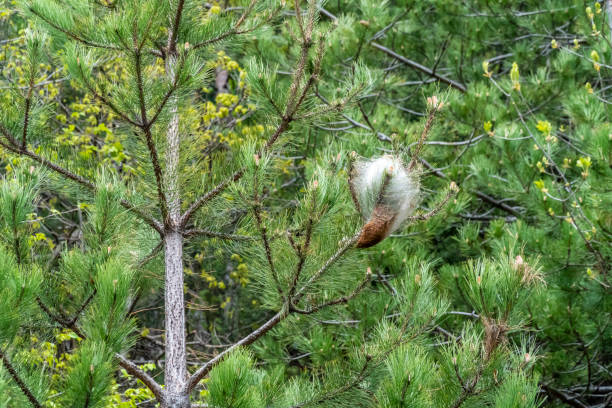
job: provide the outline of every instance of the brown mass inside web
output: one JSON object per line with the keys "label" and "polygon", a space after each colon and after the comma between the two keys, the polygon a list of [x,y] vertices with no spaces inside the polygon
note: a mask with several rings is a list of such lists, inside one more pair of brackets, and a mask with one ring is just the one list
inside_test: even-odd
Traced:
{"label": "brown mass inside web", "polygon": [[391,226],[396,216],[395,212],[385,205],[380,204],[375,207],[369,220],[362,228],[359,238],[356,244],[356,248],[367,248],[375,245],[383,240],[389,235]]}

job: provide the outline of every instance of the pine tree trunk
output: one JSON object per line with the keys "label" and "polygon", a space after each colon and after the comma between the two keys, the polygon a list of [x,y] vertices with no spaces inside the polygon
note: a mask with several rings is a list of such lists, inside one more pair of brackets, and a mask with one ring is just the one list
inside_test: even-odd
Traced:
{"label": "pine tree trunk", "polygon": [[177,101],[174,99],[172,107],[172,118],[167,133],[166,169],[166,194],[168,206],[168,217],[164,239],[165,253],[165,395],[164,408],[190,408],[189,396],[185,389],[185,384],[187,379],[185,333],[185,327],[183,265],[182,261],[183,249],[183,237],[180,231],[180,197],[178,168],[179,162],[179,119]]}
{"label": "pine tree trunk", "polygon": [[166,403],[165,408],[189,408],[189,400],[184,391],[187,375],[186,364],[185,331],[182,252],[183,238],[179,232],[167,232],[165,239],[165,367],[165,381]]}

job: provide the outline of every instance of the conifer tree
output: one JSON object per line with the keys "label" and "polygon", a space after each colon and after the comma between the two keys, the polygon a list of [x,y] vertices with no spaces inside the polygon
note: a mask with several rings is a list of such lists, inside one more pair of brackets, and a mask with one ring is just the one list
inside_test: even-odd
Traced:
{"label": "conifer tree", "polygon": [[[3,95],[0,146],[11,165],[1,183],[0,310],[0,387],[9,398],[4,406],[101,407],[124,404],[117,388],[138,380],[143,406],[184,407],[370,407],[539,407],[541,389],[565,402],[573,399],[551,382],[549,368],[537,358],[543,347],[524,331],[530,325],[554,339],[568,335],[555,333],[547,315],[567,299],[543,284],[554,265],[567,255],[566,270],[575,271],[574,262],[592,267],[581,306],[605,305],[609,253],[584,230],[595,216],[606,235],[605,216],[568,207],[595,172],[609,175],[609,168],[589,158],[609,159],[609,122],[599,126],[587,156],[545,118],[536,122],[536,107],[555,97],[553,88],[538,89],[546,74],[535,69],[527,83],[518,55],[498,74],[492,65],[511,57],[491,58],[474,68],[464,61],[466,43],[475,60],[484,49],[474,44],[482,28],[469,26],[469,43],[454,18],[481,18],[470,7],[439,2],[286,2],[254,0],[207,4],[190,0],[88,1],[27,0],[20,3],[21,16],[27,19],[20,70],[4,72],[10,91]],[[69,127],[58,137],[56,108],[81,97],[105,113],[110,129],[94,122],[84,131]],[[567,107],[567,126],[583,130],[606,117],[605,101],[580,110],[581,87]],[[500,36],[500,49],[524,28],[513,20],[541,14],[501,7],[486,12],[487,29],[495,33],[498,18],[513,22]],[[53,105],[43,105],[47,65],[64,69],[71,83]],[[59,365],[34,358],[28,350],[55,336],[68,356]],[[608,338],[604,315],[590,327],[574,328],[569,307],[570,323],[590,365],[592,359],[581,333],[598,333],[602,352]],[[580,173],[565,172],[560,158],[565,154],[555,137],[577,152]],[[531,164],[507,158],[513,136],[533,155]],[[45,219],[57,217],[53,199],[77,214],[57,224]],[[51,249],[39,231],[71,230]],[[608,68],[594,48],[583,70]],[[419,50],[434,56],[430,68],[412,60]],[[586,395],[603,373],[589,370]],[[573,62],[562,55],[555,62],[563,74]],[[552,231],[571,241],[564,248],[546,234]],[[602,5],[587,14],[597,29]],[[212,295],[221,293],[220,311],[211,311]],[[559,203],[560,208],[543,206],[539,193]],[[435,31],[426,44],[414,29]],[[567,278],[550,282],[562,289],[574,282]],[[509,190],[522,207],[504,198]],[[107,135],[85,140],[75,134]],[[502,168],[494,183],[487,175]],[[556,25],[555,6],[548,22]],[[578,234],[582,246],[570,243]]]}

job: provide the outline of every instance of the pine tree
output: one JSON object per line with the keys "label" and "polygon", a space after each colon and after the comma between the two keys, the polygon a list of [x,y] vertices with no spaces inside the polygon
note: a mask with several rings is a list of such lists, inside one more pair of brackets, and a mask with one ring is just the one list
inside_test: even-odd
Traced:
{"label": "pine tree", "polygon": [[[328,2],[264,2],[127,1],[35,0],[19,4],[28,21],[20,70],[4,72],[10,92],[3,94],[0,145],[9,164],[0,189],[2,284],[0,302],[0,387],[9,398],[5,406],[117,406],[117,383],[139,380],[144,405],[167,407],[297,407],[316,406],[539,407],[541,389],[566,402],[572,398],[552,378],[560,358],[538,360],[538,353],[556,353],[554,340],[576,337],[590,366],[593,343],[605,362],[608,253],[585,229],[597,216],[598,231],[609,236],[601,200],[585,211],[568,203],[580,193],[593,202],[609,173],[608,123],[605,102],[586,101],[581,83],[564,106],[571,119],[536,115],[541,105],[559,97],[538,64],[556,63],[560,73],[556,84],[574,84],[596,69],[604,93],[604,45],[568,80],[573,62],[565,54],[523,64],[527,49],[508,40],[528,30],[515,20],[524,17],[536,27],[566,18],[565,4],[551,5],[547,13],[523,12],[505,5],[449,5],[445,2]],[[554,289],[572,287],[574,276],[548,277],[561,261],[572,275],[585,263],[591,271],[579,298],[581,317],[602,307],[592,326],[573,327],[572,308],[562,311],[567,296]],[[91,122],[89,131],[56,125],[70,120],[54,111],[68,100],[92,102],[85,110],[105,111],[105,123]],[[47,64],[65,68],[72,82],[51,105],[44,106]],[[68,356],[58,366],[33,357],[27,350],[56,335]],[[559,164],[569,148],[577,157],[575,175]],[[575,148],[579,135],[597,122],[590,144]],[[77,215],[58,223],[53,200]],[[48,246],[39,229],[59,234],[69,223],[55,247]],[[589,370],[586,388],[587,395],[605,372]],[[490,39],[503,57],[481,57],[491,51],[477,41]],[[585,14],[597,28],[604,14],[600,6]],[[555,132],[548,120],[558,120],[577,134]],[[569,316],[569,326],[556,330],[553,316]],[[530,326],[545,333],[539,339],[524,332]],[[525,153],[525,163],[511,158],[512,151]],[[531,11],[539,4],[530,1],[520,5]],[[582,336],[599,333],[588,346]],[[569,36],[557,39],[569,50]],[[420,53],[426,56],[421,64],[411,59]],[[554,233],[571,243],[561,247]],[[476,67],[465,61],[465,46]],[[426,96],[415,95],[413,86],[421,87]],[[163,329],[163,335],[149,336],[153,329]],[[517,47],[509,57],[504,47]]]}

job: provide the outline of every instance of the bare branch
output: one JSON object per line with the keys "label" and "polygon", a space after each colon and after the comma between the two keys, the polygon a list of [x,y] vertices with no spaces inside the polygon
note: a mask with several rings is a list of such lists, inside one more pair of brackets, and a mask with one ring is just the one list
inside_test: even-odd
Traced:
{"label": "bare branch", "polygon": [[468,90],[463,84],[436,73],[431,69],[400,55],[378,43],[373,42],[369,44],[379,50],[389,55],[398,60],[406,65],[411,67],[439,80],[464,93]]}
{"label": "bare branch", "polygon": [[255,240],[256,237],[240,235],[230,234],[214,231],[203,229],[189,229],[182,234],[186,237],[203,236],[227,240],[242,241]]}
{"label": "bare branch", "polygon": [[163,390],[159,384],[148,374],[141,369],[135,364],[120,354],[116,352],[115,356],[118,360],[121,367],[122,367],[130,374],[134,376],[143,382],[151,391],[155,396],[159,403],[164,401],[164,394]]}
{"label": "bare branch", "polygon": [[499,200],[496,199],[482,192],[478,191],[474,191],[475,195],[483,200],[513,215],[519,219],[522,215],[512,207]]}
{"label": "bare branch", "polygon": [[260,327],[216,356],[201,367],[191,376],[187,382],[186,387],[188,392],[191,392],[201,379],[202,379],[219,363],[230,353],[239,347],[250,345],[273,328],[288,315],[286,308],[284,308],[277,313],[270,319]]}

